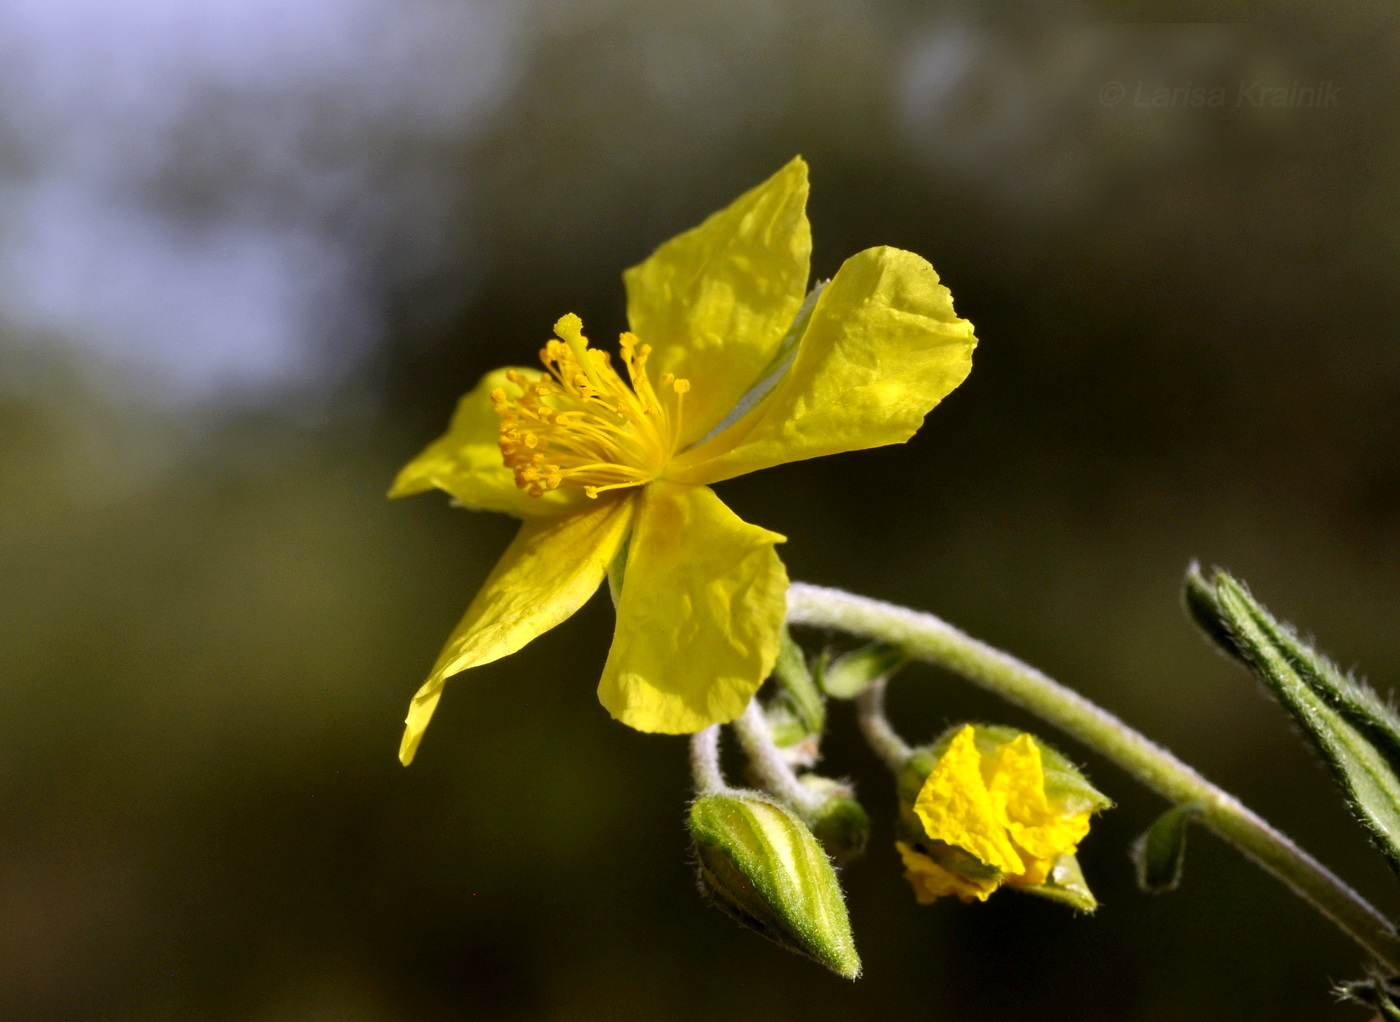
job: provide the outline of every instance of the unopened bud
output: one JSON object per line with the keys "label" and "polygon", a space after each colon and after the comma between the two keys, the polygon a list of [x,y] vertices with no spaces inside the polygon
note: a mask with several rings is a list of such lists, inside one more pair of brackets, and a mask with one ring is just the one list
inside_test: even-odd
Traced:
{"label": "unopened bud", "polygon": [[817,809],[804,813],[805,821],[837,866],[845,866],[863,854],[868,843],[871,828],[869,816],[854,796],[854,792],[850,785],[828,778],[807,773],[800,780],[809,789],[823,796],[824,800]]}
{"label": "unopened bud", "polygon": [[689,827],[698,862],[700,889],[724,912],[789,950],[811,958],[847,979],[855,979],[860,974],[860,960],[855,950],[844,899],[829,859],[812,833],[792,812],[753,792],[703,794],[690,808]]}

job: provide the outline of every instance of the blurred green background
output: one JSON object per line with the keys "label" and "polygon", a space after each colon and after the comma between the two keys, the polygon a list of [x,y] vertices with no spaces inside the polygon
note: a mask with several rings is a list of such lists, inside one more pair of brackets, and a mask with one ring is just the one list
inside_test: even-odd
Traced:
{"label": "blurred green background", "polygon": [[[838,707],[827,767],[856,779],[878,826],[871,854],[843,874],[867,976],[849,985],[739,929],[696,896],[682,823],[688,784],[683,740],[634,733],[611,721],[593,696],[612,627],[606,596],[519,654],[453,683],[412,769],[394,759],[406,702],[513,529],[508,519],[453,510],[441,496],[385,501],[393,471],[444,428],[455,398],[491,367],[528,358],[559,314],[577,311],[601,341],[624,328],[620,271],[802,152],[812,165],[816,274],[869,244],[897,244],[930,258],[981,337],[973,374],[907,446],[789,466],[722,485],[721,494],[746,520],[784,532],[791,576],[927,608],[1042,667],[1161,740],[1299,839],[1388,911],[1400,910],[1396,885],[1278,709],[1196,635],[1178,607],[1178,581],[1192,556],[1223,565],[1384,688],[1400,673],[1400,352],[1394,329],[1400,304],[1400,13],[1391,5],[708,0],[690,4],[460,0],[22,1],[0,7],[0,799],[0,1018],[22,1020],[607,1020],[1363,1018],[1330,1002],[1328,981],[1361,975],[1359,955],[1327,922],[1207,833],[1194,835],[1182,890],[1156,899],[1135,891],[1126,846],[1163,806],[1113,767],[1047,730],[1118,803],[1084,844],[1082,862],[1104,908],[1092,919],[1010,893],[978,906],[915,906],[891,846],[891,786]],[[891,693],[895,721],[915,739],[968,716],[1030,726],[1028,717],[936,671],[910,668]],[[1272,86],[1289,90],[1284,106],[1254,105]]]}

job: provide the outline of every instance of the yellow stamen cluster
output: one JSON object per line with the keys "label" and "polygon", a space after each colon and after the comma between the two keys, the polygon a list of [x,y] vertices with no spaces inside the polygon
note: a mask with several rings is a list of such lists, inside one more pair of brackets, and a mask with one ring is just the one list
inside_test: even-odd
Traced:
{"label": "yellow stamen cluster", "polygon": [[500,420],[498,442],[506,466],[514,473],[516,484],[535,498],[560,487],[581,487],[591,499],[608,490],[642,485],[657,477],[669,463],[679,443],[683,398],[691,385],[667,372],[660,380],[660,393],[653,387],[645,367],[652,348],[627,332],[620,336],[621,355],[631,386],[619,376],[606,352],[588,347],[579,317],[568,313],[555,324],[556,339],[549,340],[539,356],[549,375],[532,379],[515,370],[507,378],[522,393],[512,397],[504,386],[496,388],[490,396]]}

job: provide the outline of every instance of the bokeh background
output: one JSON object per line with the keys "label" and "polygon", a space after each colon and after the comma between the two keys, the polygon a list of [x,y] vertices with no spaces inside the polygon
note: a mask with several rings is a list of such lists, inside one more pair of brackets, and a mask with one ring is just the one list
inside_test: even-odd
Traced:
{"label": "bokeh background", "polygon": [[[611,721],[592,694],[612,628],[606,596],[520,654],[453,683],[413,768],[394,759],[405,703],[510,534],[508,519],[453,510],[440,495],[384,500],[394,470],[443,429],[455,398],[489,368],[529,357],[560,313],[577,311],[601,340],[624,328],[620,271],[801,152],[812,163],[816,274],[871,244],[901,245],[931,258],[981,338],[973,374],[907,446],[788,466],[721,486],[743,518],[783,532],[791,575],[931,609],[1065,680],[1167,744],[1284,827],[1390,912],[1400,891],[1276,706],[1201,641],[1179,609],[1178,582],[1191,557],[1221,564],[1385,688],[1400,674],[1400,353],[1394,327],[1400,307],[1400,11],[1385,3],[902,3],[895,0],[719,0],[666,6],[631,0],[9,0],[0,14],[0,1017],[18,1020],[787,1020],[821,1018],[1116,1020],[1364,1018],[1330,1000],[1328,982],[1360,975],[1360,956],[1327,922],[1207,833],[1193,836],[1184,888],[1156,899],[1135,891],[1126,846],[1163,806],[1110,765],[1049,731],[1117,801],[1081,853],[1104,908],[1093,919],[1008,893],[983,906],[914,905],[891,847],[889,782],[839,707],[827,767],[856,778],[878,825],[872,853],[843,874],[867,976],[849,985],[739,929],[696,896],[682,823],[688,788],[683,741],[633,733]],[[1026,716],[934,670],[909,669],[890,696],[896,722],[916,739],[969,716],[1029,726]],[[1277,86],[1285,105],[1254,105]]]}

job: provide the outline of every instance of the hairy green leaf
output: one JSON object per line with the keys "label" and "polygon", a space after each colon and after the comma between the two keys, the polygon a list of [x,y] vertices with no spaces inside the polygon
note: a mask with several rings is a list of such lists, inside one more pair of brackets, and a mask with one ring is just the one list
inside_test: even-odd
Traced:
{"label": "hairy green leaf", "polygon": [[1250,666],[1294,717],[1348,795],[1356,814],[1395,868],[1400,871],[1400,779],[1392,765],[1400,748],[1400,731],[1393,714],[1373,692],[1343,676],[1329,661],[1277,620],[1233,577],[1217,571],[1210,586],[1193,567],[1186,584],[1186,605],[1205,629],[1224,649]]}

